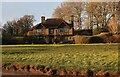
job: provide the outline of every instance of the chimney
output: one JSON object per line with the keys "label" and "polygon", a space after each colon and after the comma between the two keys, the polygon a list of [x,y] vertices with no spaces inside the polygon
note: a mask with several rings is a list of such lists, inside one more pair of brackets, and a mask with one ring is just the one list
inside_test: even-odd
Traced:
{"label": "chimney", "polygon": [[45,23],[45,16],[41,16],[41,23]]}
{"label": "chimney", "polygon": [[74,15],[71,15],[71,24],[73,28],[74,26]]}

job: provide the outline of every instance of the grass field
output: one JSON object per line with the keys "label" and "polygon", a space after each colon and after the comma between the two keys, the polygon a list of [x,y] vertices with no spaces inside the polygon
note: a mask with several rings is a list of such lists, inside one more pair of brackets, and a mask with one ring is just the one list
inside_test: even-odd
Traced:
{"label": "grass field", "polygon": [[92,69],[103,70],[117,70],[118,68],[118,44],[87,44],[84,44],[80,45],[2,45],[2,62],[5,63],[22,64],[42,65],[44,65],[54,67],[66,68],[66,69],[73,68],[82,70],[90,68]]}

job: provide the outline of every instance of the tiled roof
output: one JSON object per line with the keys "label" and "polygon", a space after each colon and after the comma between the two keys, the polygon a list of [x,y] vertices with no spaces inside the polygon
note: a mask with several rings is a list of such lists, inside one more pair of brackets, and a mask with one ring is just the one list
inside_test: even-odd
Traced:
{"label": "tiled roof", "polygon": [[71,27],[72,27],[71,24],[69,24],[62,19],[60,18],[50,18],[46,20],[45,19],[45,23],[40,23],[33,27],[35,29],[37,29],[43,26],[43,25],[47,28],[57,28],[59,25],[60,24],[63,22]]}
{"label": "tiled roof", "polygon": [[51,19],[47,19],[45,23],[46,28],[57,28],[60,23],[65,21],[59,18],[49,18]]}
{"label": "tiled roof", "polygon": [[44,26],[42,26],[42,23],[41,23],[38,24],[33,27],[33,29],[38,29]]}

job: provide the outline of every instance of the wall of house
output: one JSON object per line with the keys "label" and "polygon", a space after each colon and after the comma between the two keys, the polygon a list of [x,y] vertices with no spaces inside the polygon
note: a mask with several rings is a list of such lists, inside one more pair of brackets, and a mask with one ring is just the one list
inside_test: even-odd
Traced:
{"label": "wall of house", "polygon": [[69,31],[67,32],[59,32],[59,29],[54,29],[54,35],[73,35],[73,29],[69,29]]}
{"label": "wall of house", "polygon": [[58,31],[58,29],[54,29],[54,35],[57,35]]}
{"label": "wall of house", "polygon": [[[38,30],[36,29],[32,30],[34,31],[30,31],[29,30],[28,35],[42,35],[40,34],[44,35],[42,34],[46,35],[49,35],[49,29],[44,28],[46,29],[42,30],[44,31],[40,33],[36,31]],[[59,32],[59,29],[54,29],[54,34],[52,35],[73,35],[73,29],[69,29],[69,31],[67,32]]]}
{"label": "wall of house", "polygon": [[49,29],[44,29],[44,33],[45,35],[49,35]]}
{"label": "wall of house", "polygon": [[69,31],[69,34],[72,35],[73,35],[73,31],[72,27]]}
{"label": "wall of house", "polygon": [[27,36],[33,35],[33,32],[32,31],[28,31],[27,34]]}

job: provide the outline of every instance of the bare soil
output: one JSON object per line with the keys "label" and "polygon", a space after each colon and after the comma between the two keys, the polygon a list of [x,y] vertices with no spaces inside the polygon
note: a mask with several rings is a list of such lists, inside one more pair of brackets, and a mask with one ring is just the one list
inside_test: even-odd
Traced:
{"label": "bare soil", "polygon": [[5,76],[3,75],[42,75],[47,76],[45,75],[49,76],[53,76],[57,75],[64,76],[70,76],[85,77],[120,77],[120,73],[117,71],[106,71],[98,70],[100,71],[95,70],[91,70],[81,71],[73,69],[69,70],[63,69],[57,68],[59,67],[53,68],[48,67],[50,66],[42,66],[42,67],[31,65],[27,65],[13,64],[3,64],[2,67],[2,73],[3,77]]}

